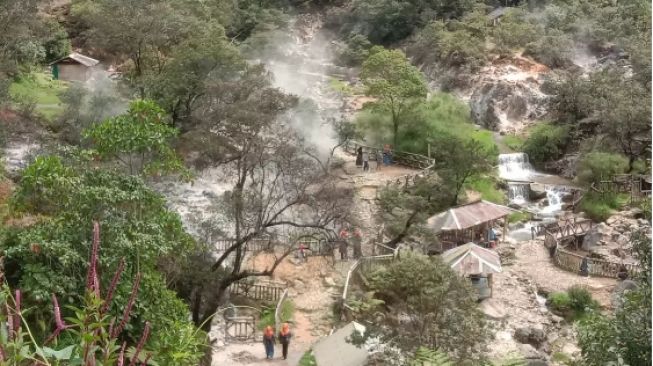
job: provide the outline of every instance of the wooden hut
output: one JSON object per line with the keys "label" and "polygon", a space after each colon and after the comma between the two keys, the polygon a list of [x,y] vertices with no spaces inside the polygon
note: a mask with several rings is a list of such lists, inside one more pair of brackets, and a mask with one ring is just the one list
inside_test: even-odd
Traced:
{"label": "wooden hut", "polygon": [[500,256],[496,252],[479,246],[473,243],[468,243],[463,245],[453,248],[442,253],[441,257],[445,263],[449,264],[451,268],[462,276],[469,278],[473,285],[477,291],[479,300],[487,298],[492,296],[492,274],[501,272],[501,265]]}
{"label": "wooden hut", "polygon": [[507,233],[508,215],[518,211],[508,207],[496,204],[488,201],[482,200],[451,208],[447,211],[436,214],[428,219],[426,226],[437,234],[440,244],[439,248],[431,249],[431,251],[440,252],[450,249],[462,244],[473,242],[486,246],[493,241],[488,237],[489,229],[499,226],[502,227],[502,232],[501,241],[505,238]]}
{"label": "wooden hut", "polygon": [[53,62],[49,64],[51,68],[53,79],[57,80],[85,82],[90,78],[95,68],[99,63],[99,61],[87,56],[85,56],[76,52],[73,52],[67,56]]}

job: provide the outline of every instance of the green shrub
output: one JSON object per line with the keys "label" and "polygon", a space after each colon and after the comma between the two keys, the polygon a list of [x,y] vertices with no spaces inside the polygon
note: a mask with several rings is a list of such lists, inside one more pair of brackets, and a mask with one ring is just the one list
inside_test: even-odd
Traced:
{"label": "green shrub", "polygon": [[593,310],[598,308],[598,304],[596,300],[593,299],[589,291],[585,288],[578,285],[575,285],[567,290],[569,301],[569,305],[577,314],[585,312],[589,310]]}
{"label": "green shrub", "polygon": [[467,182],[465,186],[466,188],[480,193],[482,199],[488,201],[500,204],[506,203],[506,197],[503,191],[498,188],[496,182],[492,177],[486,176],[476,176],[478,177],[473,177]]}
{"label": "green shrub", "polygon": [[625,173],[628,168],[628,159],[622,155],[613,153],[601,152],[590,152],[582,157],[579,162],[577,176],[578,181],[588,186],[592,183],[602,180],[610,180],[612,175]]}
{"label": "green shrub", "polygon": [[523,145],[524,152],[528,154],[532,162],[540,162],[551,161],[560,158],[564,153],[567,146],[570,141],[569,134],[569,128],[566,126],[559,126],[548,123],[541,123],[533,128],[531,134],[526,140]]}
{"label": "green shrub", "polygon": [[611,193],[602,194],[595,192],[588,192],[583,198],[580,204],[580,208],[593,220],[599,222],[603,221],[610,217],[614,210],[620,208],[625,202],[627,198],[625,194],[609,194]]}
{"label": "green shrub", "polygon": [[312,352],[312,350],[308,350],[310,351],[305,352],[302,357],[299,361],[299,366],[316,366],[317,364],[316,360]]}
{"label": "green shrub", "polygon": [[357,33],[346,40],[346,47],[342,50],[338,61],[347,66],[359,66],[369,55],[369,49],[373,46],[366,36]]}
{"label": "green shrub", "polygon": [[522,151],[523,143],[524,145],[525,140],[523,137],[514,135],[506,135],[503,139],[504,144],[513,151],[517,152]]}
{"label": "green shrub", "polygon": [[554,292],[548,295],[548,300],[550,309],[555,313],[561,315],[566,315],[571,309],[571,300],[569,295],[565,292]]}

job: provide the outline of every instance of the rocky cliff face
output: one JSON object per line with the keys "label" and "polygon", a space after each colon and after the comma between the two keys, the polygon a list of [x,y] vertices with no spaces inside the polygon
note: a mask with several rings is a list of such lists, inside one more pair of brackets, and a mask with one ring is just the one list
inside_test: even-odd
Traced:
{"label": "rocky cliff face", "polygon": [[476,77],[470,92],[469,101],[472,119],[478,124],[491,130],[503,132],[516,132],[544,117],[548,111],[547,107],[550,96],[542,91],[544,76],[549,71],[547,67],[522,56],[517,56],[506,58],[498,58],[480,71]]}

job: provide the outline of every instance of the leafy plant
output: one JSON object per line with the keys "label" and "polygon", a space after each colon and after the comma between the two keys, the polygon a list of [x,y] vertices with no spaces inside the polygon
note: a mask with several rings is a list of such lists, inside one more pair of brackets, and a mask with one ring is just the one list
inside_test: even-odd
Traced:
{"label": "leafy plant", "polygon": [[430,349],[423,347],[419,347],[415,354],[415,355],[408,365],[413,366],[454,366],[453,362],[449,358],[446,353],[441,352],[437,350]]}
{"label": "leafy plant", "polygon": [[542,162],[554,160],[562,156],[566,147],[570,140],[569,133],[569,128],[565,126],[558,126],[546,123],[541,123],[532,130],[530,135],[523,144],[523,151],[528,154],[530,158],[533,162]]}

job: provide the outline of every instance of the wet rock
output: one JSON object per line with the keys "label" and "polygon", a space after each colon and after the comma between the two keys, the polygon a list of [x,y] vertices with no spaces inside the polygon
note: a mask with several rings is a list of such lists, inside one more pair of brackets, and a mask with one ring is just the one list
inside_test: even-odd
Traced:
{"label": "wet rock", "polygon": [[612,234],[612,229],[605,223],[600,223],[600,224],[593,226],[583,239],[582,249],[586,251],[592,251],[599,246],[602,245],[604,238],[610,238]]}
{"label": "wet rock", "polygon": [[514,335],[514,339],[523,344],[529,344],[535,347],[539,347],[546,339],[546,335],[543,329],[530,326],[529,326],[516,329]]}

